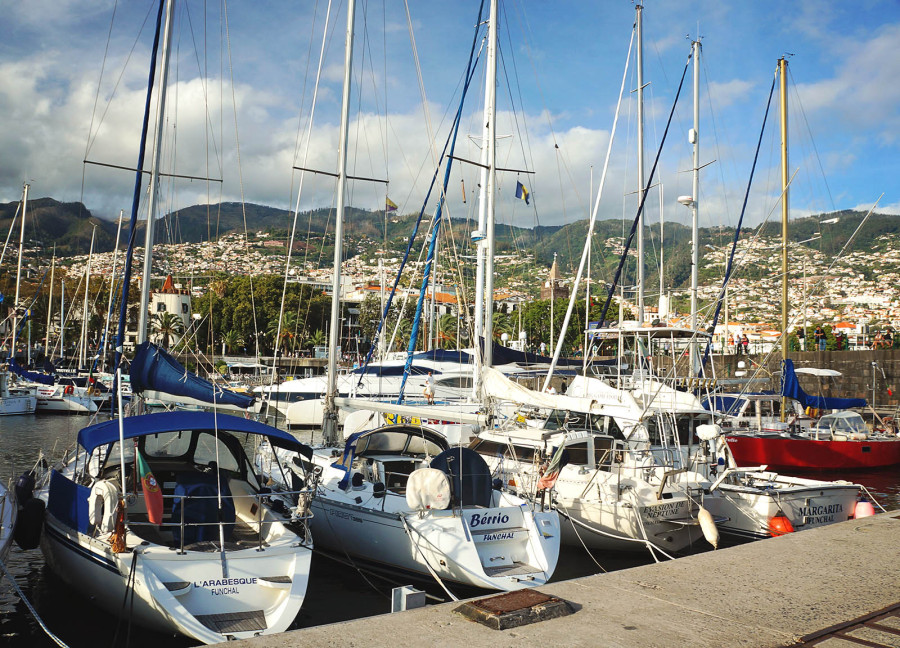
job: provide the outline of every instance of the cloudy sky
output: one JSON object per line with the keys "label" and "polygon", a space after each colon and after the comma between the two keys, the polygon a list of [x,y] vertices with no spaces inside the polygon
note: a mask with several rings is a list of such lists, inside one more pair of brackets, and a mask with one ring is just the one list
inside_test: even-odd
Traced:
{"label": "cloudy sky", "polygon": [[[648,176],[690,49],[690,38],[702,37],[701,76],[701,225],[733,224],[737,219],[778,57],[789,54],[792,209],[795,216],[851,208],[868,209],[883,192],[878,212],[900,213],[900,55],[900,5],[894,0],[705,1],[649,0],[644,10],[645,153]],[[162,186],[162,211],[200,203],[236,200],[302,210],[333,204],[334,182],[329,176],[301,174],[292,167],[336,171],[346,2],[233,2],[226,5],[187,0],[177,3],[162,154],[162,172],[223,181],[172,179]],[[97,215],[108,218],[131,207],[134,173],[83,162],[135,167],[156,9],[148,0],[31,0],[6,4],[0,34],[0,201],[18,200],[24,180],[32,184],[31,195],[83,202]],[[558,224],[586,218],[603,169],[634,21],[634,4],[627,0],[579,1],[511,0],[501,2],[501,69],[498,76],[498,166],[510,169],[499,177],[498,220],[525,226]],[[478,0],[371,1],[358,3],[349,153],[351,174],[390,182],[352,182],[350,204],[374,210],[387,195],[405,211],[418,211],[457,105],[478,11]],[[633,51],[599,215],[604,218],[632,218],[636,205],[635,61]],[[689,69],[660,165],[665,220],[688,221],[689,213],[675,199],[690,192],[691,73]],[[768,124],[749,204],[751,223],[777,217],[780,188],[777,120]],[[473,161],[480,156],[484,76],[481,64],[466,99],[457,156]],[[475,216],[478,167],[459,163],[450,179],[449,208],[454,217]],[[517,180],[531,189],[531,205],[514,199]],[[657,218],[660,200],[648,203],[648,218]],[[315,78],[324,41],[324,58],[318,85]]]}

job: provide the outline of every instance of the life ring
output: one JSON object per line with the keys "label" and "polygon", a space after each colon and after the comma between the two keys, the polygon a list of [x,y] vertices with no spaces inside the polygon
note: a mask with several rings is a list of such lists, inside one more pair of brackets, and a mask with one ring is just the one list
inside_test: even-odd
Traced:
{"label": "life ring", "polygon": [[93,396],[100,396],[101,394],[101,392],[99,388],[95,387],[91,390],[90,394]]}
{"label": "life ring", "polygon": [[111,533],[115,527],[115,513],[119,497],[119,490],[116,484],[109,480],[99,480],[94,483],[88,497],[88,518],[90,523],[95,526],[99,533]]}
{"label": "life ring", "polygon": [[74,390],[73,386],[71,385],[66,385],[65,389],[64,390],[64,394],[69,395],[73,394]]}

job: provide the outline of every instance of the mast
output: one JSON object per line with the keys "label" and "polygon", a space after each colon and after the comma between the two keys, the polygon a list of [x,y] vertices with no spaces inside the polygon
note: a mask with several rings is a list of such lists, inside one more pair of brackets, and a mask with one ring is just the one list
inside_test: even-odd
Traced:
{"label": "mast", "polygon": [[113,301],[113,296],[115,284],[115,279],[117,267],[117,258],[123,219],[124,219],[124,210],[120,210],[119,220],[117,230],[110,281],[109,296],[105,322],[102,335],[103,353],[101,360],[101,367],[104,372],[106,369],[106,357],[107,357],[109,326]]}
{"label": "mast", "polygon": [[323,435],[326,443],[336,442],[337,432],[337,411],[334,403],[337,373],[337,351],[339,339],[342,249],[343,219],[345,206],[347,154],[349,135],[349,114],[355,9],[355,0],[350,0],[348,4],[345,46],[345,58],[339,150],[337,198],[336,204],[334,266],[332,293],[332,303],[329,336],[329,352],[327,372],[327,386],[325,400],[325,412],[323,424]]}
{"label": "mast", "polygon": [[698,284],[699,262],[699,169],[700,165],[699,152],[700,139],[699,130],[699,80],[700,76],[699,57],[701,46],[699,38],[692,42],[693,58],[693,127],[689,133],[689,140],[693,146],[692,191],[691,209],[692,219],[692,250],[691,273],[691,329],[695,332],[690,347],[690,363],[692,376],[697,376],[699,368],[699,352],[696,336],[698,325]]}
{"label": "mast", "polygon": [[18,316],[20,293],[21,274],[24,244],[24,238],[28,191],[30,186],[26,182],[23,187],[22,212],[22,218],[20,228],[20,235],[18,251],[16,282],[16,290],[13,305],[13,317],[12,321],[13,329],[11,338],[12,340],[10,353],[10,357],[14,360],[16,355],[16,343],[18,332]]}
{"label": "mast", "polygon": [[475,337],[476,353],[483,338],[481,362],[475,363],[473,384],[477,399],[481,391],[482,367],[490,366],[492,361],[493,266],[494,240],[494,188],[496,172],[495,129],[497,22],[498,13],[497,0],[491,0],[488,27],[488,42],[486,70],[483,140],[479,211],[479,239],[477,243],[475,317]]}
{"label": "mast", "polygon": [[[644,186],[644,145],[643,70],[642,5],[636,4],[636,16],[637,54],[636,64],[637,68],[637,133],[638,155],[637,160],[638,168],[637,172],[638,188],[638,204],[643,204]],[[644,216],[641,212],[637,228],[637,273],[636,277],[638,289],[637,305],[638,313],[638,325],[642,327],[645,317],[644,302]]]}
{"label": "mast", "polygon": [[[788,328],[788,229],[789,207],[788,144],[788,108],[787,85],[787,60],[783,57],[778,60],[780,101],[781,163],[782,189],[782,316],[781,320],[782,342],[782,367],[788,356],[788,346],[787,342]],[[781,423],[786,420],[787,397],[782,396],[780,417]]]}
{"label": "mast", "polygon": [[60,314],[60,361],[64,363],[65,357],[65,340],[64,336],[65,322],[65,280],[61,280]]}
{"label": "mast", "polygon": [[92,237],[86,269],[85,280],[85,290],[83,306],[83,312],[81,332],[79,362],[79,368],[84,368],[87,363],[87,341],[89,301],[89,288],[92,260],[96,231],[96,223],[92,231]]}
{"label": "mast", "polygon": [[167,80],[170,54],[174,7],[174,0],[168,0],[166,8],[166,16],[162,50],[160,85],[156,119],[156,136],[151,167],[143,269],[137,340],[138,344],[145,342],[147,338],[149,307],[149,290],[152,271],[152,251],[154,232],[157,193],[159,181],[159,169],[164,131],[163,127],[167,89]]}
{"label": "mast", "polygon": [[53,254],[51,264],[51,275],[47,311],[47,319],[45,337],[45,357],[52,362],[52,358],[50,352],[50,336],[52,317],[53,286],[55,274],[55,243],[54,245]]}

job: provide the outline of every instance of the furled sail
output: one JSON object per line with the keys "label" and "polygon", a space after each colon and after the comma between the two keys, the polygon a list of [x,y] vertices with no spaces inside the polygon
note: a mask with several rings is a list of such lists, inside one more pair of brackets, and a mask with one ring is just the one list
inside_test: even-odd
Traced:
{"label": "furled sail", "polygon": [[229,405],[241,408],[248,408],[255,400],[254,396],[240,394],[223,388],[197,376],[189,371],[163,349],[148,341],[139,345],[130,369],[131,387],[135,393],[151,390],[189,398],[216,405]]}
{"label": "furled sail", "polygon": [[56,376],[52,374],[45,374],[45,373],[29,371],[18,365],[14,358],[10,358],[8,366],[10,371],[11,371],[22,378],[37,383],[47,385],[54,385],[56,381]]}

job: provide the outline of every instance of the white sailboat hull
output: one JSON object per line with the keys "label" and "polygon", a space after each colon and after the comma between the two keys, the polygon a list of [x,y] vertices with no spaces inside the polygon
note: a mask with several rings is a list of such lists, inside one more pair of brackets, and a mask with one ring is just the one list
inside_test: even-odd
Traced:
{"label": "white sailboat hull", "polygon": [[17,504],[16,499],[12,491],[9,490],[0,482],[0,561],[5,562],[11,546],[13,539],[14,530],[17,517]]}
{"label": "white sailboat hull", "polygon": [[[385,496],[385,511],[371,505],[361,506],[321,487],[311,506],[315,514],[311,524],[317,547],[356,558],[383,568],[413,572],[429,580],[434,572],[442,581],[493,590],[510,591],[544,584],[550,577],[555,567],[559,542],[559,523],[555,513],[533,513],[525,507],[506,506],[488,509],[427,511],[422,514],[406,511],[389,511],[406,498],[389,493]],[[484,532],[480,532],[477,524],[472,529],[472,514],[479,520],[485,518],[507,519],[506,523],[493,524]],[[355,491],[349,490],[349,497],[355,497]]]}
{"label": "white sailboat hull", "polygon": [[[577,466],[565,466],[552,491],[552,505],[561,515],[562,540],[564,544],[594,549],[616,551],[642,551],[648,542],[668,552],[679,552],[690,548],[705,538],[697,520],[700,496],[691,498],[683,491],[668,489],[659,498],[655,488],[640,480],[606,471],[583,471]],[[536,476],[527,474],[533,467],[523,465],[517,470],[509,470],[511,462],[505,461],[504,481],[524,485],[527,493],[533,491]],[[498,462],[489,461],[489,465],[496,467]]]}
{"label": "white sailboat hull", "polygon": [[[306,590],[311,551],[299,552],[290,546],[270,546],[262,553],[253,548],[228,554],[226,575],[216,553],[189,551],[182,554],[161,546],[133,547],[121,555],[111,552],[108,542],[72,531],[48,515],[40,546],[48,565],[58,575],[111,614],[121,615],[126,594],[134,623],[158,631],[176,632],[208,644],[285,631],[294,620]],[[266,581],[266,576],[290,574],[290,582]],[[129,586],[132,568],[135,576]]]}

